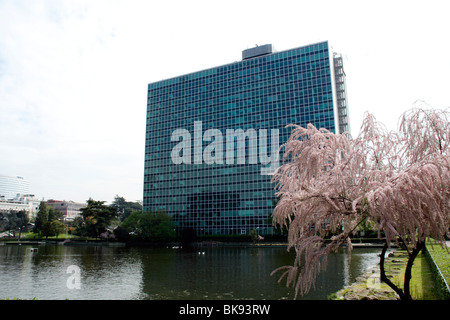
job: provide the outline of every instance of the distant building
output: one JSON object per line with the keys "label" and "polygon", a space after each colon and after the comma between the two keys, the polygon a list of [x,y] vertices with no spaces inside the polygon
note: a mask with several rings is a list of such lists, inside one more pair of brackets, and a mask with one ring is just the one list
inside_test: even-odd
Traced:
{"label": "distant building", "polygon": [[72,201],[67,201],[53,200],[51,199],[46,202],[47,206],[53,208],[58,211],[63,213],[65,222],[66,221],[72,221],[77,217],[81,215],[81,209],[86,207],[86,203],[79,203]]}
{"label": "distant building", "polygon": [[16,194],[30,194],[30,184],[27,180],[22,177],[18,176],[9,176],[0,174],[0,196],[4,196],[7,199],[12,199],[18,195]]}
{"label": "distant building", "polygon": [[0,197],[0,212],[20,211],[25,210],[30,218],[35,217],[39,209],[40,200],[35,197],[34,195],[30,194],[17,194],[13,199],[9,199],[2,195]]}

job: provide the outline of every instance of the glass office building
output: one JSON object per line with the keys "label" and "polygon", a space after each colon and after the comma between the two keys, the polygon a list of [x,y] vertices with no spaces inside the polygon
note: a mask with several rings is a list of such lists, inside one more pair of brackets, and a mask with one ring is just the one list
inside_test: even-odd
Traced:
{"label": "glass office building", "polygon": [[281,163],[282,156],[277,150],[288,138],[292,128],[285,128],[289,123],[305,126],[309,123],[337,132],[349,131],[345,87],[345,75],[340,55],[334,53],[327,41],[293,49],[277,52],[269,45],[243,50],[241,61],[148,84],[144,185],[143,205],[145,211],[164,211],[172,216],[179,232],[192,228],[199,234],[217,235],[236,234],[248,234],[253,228],[261,235],[271,234],[273,230],[270,219],[276,200],[274,186],[271,182],[271,175]]}
{"label": "glass office building", "polygon": [[15,198],[19,194],[23,195],[25,194],[29,194],[30,185],[29,181],[19,176],[9,176],[0,174],[0,197],[7,199],[11,199]]}

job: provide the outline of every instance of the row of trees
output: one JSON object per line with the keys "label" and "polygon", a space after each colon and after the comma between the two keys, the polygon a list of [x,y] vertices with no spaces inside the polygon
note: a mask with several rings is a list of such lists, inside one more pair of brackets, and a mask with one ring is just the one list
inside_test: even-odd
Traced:
{"label": "row of trees", "polygon": [[9,231],[9,233],[14,230],[19,230],[19,237],[22,230],[28,226],[29,220],[26,210],[17,211],[11,210],[8,212],[0,212],[0,232]]}
{"label": "row of trees", "polygon": [[52,207],[48,207],[44,201],[40,201],[39,210],[36,216],[33,232],[38,233],[40,238],[45,237],[54,236],[58,237],[58,235],[64,233],[66,229],[66,227],[63,222],[63,214]]}
{"label": "row of trees", "polygon": [[86,207],[81,209],[81,215],[68,225],[63,224],[63,214],[51,207],[48,207],[45,202],[41,202],[35,221],[34,232],[39,234],[39,237],[57,236],[66,231],[79,236],[97,238],[106,240],[115,239],[122,241],[133,240],[137,240],[154,242],[172,240],[175,236],[175,229],[170,217],[166,214],[161,212],[156,213],[148,212],[142,212],[142,207],[139,203],[133,202],[128,202],[122,197],[116,196],[111,205],[105,205],[105,201],[98,201],[91,199],[87,200]]}
{"label": "row of trees", "polygon": [[122,241],[133,240],[148,241],[152,242],[165,241],[172,239],[175,235],[175,228],[170,217],[166,213],[160,212],[156,213],[150,212],[142,212],[142,207],[139,203],[133,202],[128,202],[122,197],[116,196],[113,202],[110,206],[105,206],[103,201],[95,201],[90,198],[87,202],[87,207],[81,210],[81,215],[76,222],[76,233],[83,236],[98,237],[105,239],[116,239]]}

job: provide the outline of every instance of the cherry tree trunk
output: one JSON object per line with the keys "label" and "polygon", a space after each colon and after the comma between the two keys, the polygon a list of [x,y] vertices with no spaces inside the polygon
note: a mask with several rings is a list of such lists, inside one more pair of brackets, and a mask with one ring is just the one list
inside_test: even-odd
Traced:
{"label": "cherry tree trunk", "polygon": [[409,255],[408,260],[404,274],[404,285],[403,290],[396,286],[386,275],[385,268],[384,269],[385,256],[388,246],[387,241],[384,246],[380,255],[380,280],[384,282],[396,292],[399,296],[401,300],[412,300],[410,289],[410,282],[412,275],[412,269],[414,261],[418,254],[424,247],[425,243],[423,242],[418,242],[411,252],[407,254]]}

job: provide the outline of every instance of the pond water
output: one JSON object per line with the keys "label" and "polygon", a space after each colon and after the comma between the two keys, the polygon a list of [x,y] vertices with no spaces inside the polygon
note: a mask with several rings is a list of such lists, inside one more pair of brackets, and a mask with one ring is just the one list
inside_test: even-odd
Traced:
{"label": "pond water", "polygon": [[[294,253],[286,251],[285,247],[267,247],[263,248],[245,247],[161,248],[50,245],[44,246],[13,245],[0,245],[0,299],[12,298],[50,300],[68,299],[73,300],[197,300],[247,299],[268,300],[293,299],[294,289],[286,288],[285,281],[278,283],[280,273],[270,276],[271,271],[281,266],[292,264]],[[377,264],[379,249],[354,248],[350,259],[345,249],[330,256],[327,270],[321,273],[316,282],[315,289],[300,299],[317,300],[324,300],[332,293],[351,283],[368,268]]]}

